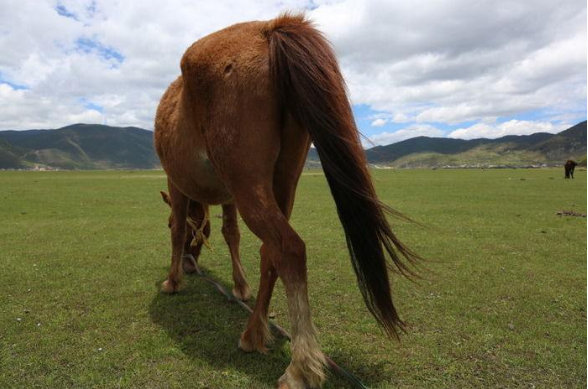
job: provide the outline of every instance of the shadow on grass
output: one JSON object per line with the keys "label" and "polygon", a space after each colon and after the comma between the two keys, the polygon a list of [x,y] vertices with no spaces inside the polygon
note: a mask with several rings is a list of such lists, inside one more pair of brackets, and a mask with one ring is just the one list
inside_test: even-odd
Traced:
{"label": "shadow on grass", "polygon": [[[257,387],[261,385],[271,388],[275,387],[277,381],[290,362],[289,342],[274,331],[274,341],[268,354],[252,353],[245,353],[238,349],[237,343],[250,314],[235,303],[229,301],[210,284],[196,275],[185,275],[183,289],[176,295],[156,294],[150,306],[150,315],[154,323],[162,327],[174,341],[178,343],[183,353],[192,359],[204,362],[218,372],[237,371],[248,376],[252,380],[246,387]],[[353,350],[339,351],[331,356],[336,361],[351,361],[343,367],[351,372],[369,377],[372,383],[380,382],[385,378],[371,367],[366,366],[359,361],[355,362],[353,356]],[[328,380],[322,389],[351,387],[349,383],[339,376],[329,373]],[[232,287],[222,282],[211,270],[203,269],[210,276],[230,291]],[[253,306],[254,301],[250,301],[248,305]]]}

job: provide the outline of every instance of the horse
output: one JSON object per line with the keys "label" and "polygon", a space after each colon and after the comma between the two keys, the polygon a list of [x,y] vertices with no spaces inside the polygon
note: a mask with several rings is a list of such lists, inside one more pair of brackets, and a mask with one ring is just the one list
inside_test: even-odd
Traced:
{"label": "horse", "polygon": [[[197,271],[197,262],[203,245],[206,244],[210,235],[210,221],[208,215],[208,206],[203,207],[193,201],[189,201],[186,223],[186,237],[184,242],[182,260],[182,268],[184,272],[189,274]],[[232,291],[233,296],[242,301],[248,301],[251,296],[250,291],[241,262],[239,252],[240,234],[237,219],[237,211],[234,204],[226,204],[222,206],[223,212],[223,225],[221,230],[230,253],[232,265],[232,272],[234,284]],[[167,192],[160,191],[163,201],[171,207],[172,201],[170,196]],[[171,228],[174,222],[173,211],[168,218],[168,227]]]}
{"label": "horse", "polygon": [[567,160],[564,166],[565,172],[565,179],[574,178],[573,176],[575,168],[577,165],[577,163],[575,161],[571,160]]}
{"label": "horse", "polygon": [[379,200],[373,185],[348,98],[345,83],[333,50],[326,39],[303,14],[285,13],[272,20],[239,23],[201,38],[189,47],[180,60],[181,75],[166,90],[157,109],[154,133],[155,148],[167,175],[173,219],[171,223],[172,263],[168,276],[160,288],[165,294],[178,292],[182,275],[181,263],[185,242],[188,210],[203,212],[208,205],[236,206],[245,224],[262,242],[260,250],[260,280],[254,309],[238,342],[239,348],[246,352],[266,352],[271,336],[268,326],[268,308],[276,280],[280,278],[285,288],[292,336],[290,363],[277,383],[280,389],[320,388],[325,379],[325,357],[321,350],[309,307],[305,242],[289,223],[295,197],[295,191],[312,141],[316,148],[343,227],[352,265],[366,306],[387,335],[397,337],[405,327],[393,303],[388,270],[393,269],[405,275],[416,274],[413,265],[421,258],[398,239],[386,219],[387,214],[399,214]]}

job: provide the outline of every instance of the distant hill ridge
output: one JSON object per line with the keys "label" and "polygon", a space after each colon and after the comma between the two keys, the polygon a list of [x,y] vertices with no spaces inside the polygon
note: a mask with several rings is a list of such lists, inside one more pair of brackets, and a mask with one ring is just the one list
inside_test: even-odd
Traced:
{"label": "distant hill ridge", "polygon": [[[494,139],[481,138],[468,140],[447,138],[434,138],[422,136],[409,139],[385,146],[377,146],[365,151],[369,164],[384,167],[411,168],[452,167],[497,167],[501,166],[514,167],[553,165],[560,165],[570,158],[585,163],[586,159],[587,129],[587,122],[585,121],[557,134],[543,133],[536,133],[529,135],[510,135]],[[311,149],[306,165],[312,166],[320,164],[316,149]]]}
{"label": "distant hill ridge", "polygon": [[153,132],[135,127],[114,127],[102,125],[76,124],[53,130],[0,131],[0,168],[23,168],[48,167],[66,169],[150,169],[159,167],[159,161],[154,151],[153,144]]}
{"label": "distant hill ridge", "polygon": [[[153,146],[153,132],[135,127],[114,127],[102,125],[76,124],[52,130],[0,131],[0,169],[58,168],[63,169],[146,169],[161,168]],[[540,133],[518,136],[511,135],[495,139],[476,139],[468,140],[445,138],[416,137],[385,146],[379,146],[366,150],[367,159],[372,165],[408,168],[421,167],[473,167],[551,165],[560,165],[568,158],[586,162],[587,123],[584,121],[558,134]],[[310,149],[307,166],[320,166],[318,156],[315,149]]]}

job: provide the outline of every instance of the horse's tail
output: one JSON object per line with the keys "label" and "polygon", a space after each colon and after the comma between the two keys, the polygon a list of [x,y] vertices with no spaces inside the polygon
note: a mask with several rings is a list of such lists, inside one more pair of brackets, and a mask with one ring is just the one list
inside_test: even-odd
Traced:
{"label": "horse's tail", "polygon": [[317,150],[344,230],[354,270],[357,276],[359,287],[368,308],[388,334],[398,336],[398,329],[403,329],[403,324],[392,301],[388,272],[389,263],[386,257],[386,253],[390,256],[396,269],[406,275],[414,274],[401,256],[411,263],[420,258],[401,243],[392,231],[386,219],[386,213],[398,214],[378,200],[367,167],[367,163],[346,92],[346,88],[333,51],[327,40],[301,15],[284,14],[274,20],[270,21],[264,31],[269,43],[269,68],[279,94],[283,112],[287,111],[308,131]]}

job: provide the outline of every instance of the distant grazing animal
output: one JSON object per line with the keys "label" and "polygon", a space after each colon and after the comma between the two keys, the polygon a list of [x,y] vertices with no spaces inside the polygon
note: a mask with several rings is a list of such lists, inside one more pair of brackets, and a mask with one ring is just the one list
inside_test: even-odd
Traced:
{"label": "distant grazing animal", "polygon": [[[196,271],[196,266],[202,247],[210,235],[210,220],[204,215],[208,215],[207,209],[200,204],[191,201],[189,202],[185,229],[187,232],[183,247],[182,266],[184,272],[188,273],[192,273]],[[240,235],[237,220],[237,211],[234,204],[223,205],[223,222],[222,233],[229,248],[232,264],[234,286],[232,290],[233,296],[242,301],[246,301],[250,299],[250,291],[240,259],[239,251]],[[164,201],[171,207],[172,200],[168,193],[162,191],[160,193]],[[168,226],[172,228],[174,221],[173,211],[169,217]],[[199,233],[203,234],[203,238],[197,239]]]}
{"label": "distant grazing animal", "polygon": [[283,389],[318,387],[323,383],[325,358],[320,350],[315,328],[312,322],[308,298],[305,243],[289,223],[296,188],[311,142],[315,145],[343,227],[353,266],[367,307],[388,334],[395,335],[404,326],[392,302],[388,268],[394,265],[401,273],[412,274],[412,267],[400,257],[412,262],[419,258],[398,240],[388,224],[385,213],[393,211],[378,200],[370,176],[342,77],[333,50],[323,36],[304,16],[285,14],[273,20],[240,23],[200,39],[187,50],[181,61],[181,76],[172,83],[161,99],[156,116],[154,137],[156,149],[167,176],[173,218],[171,222],[172,264],[167,280],[161,285],[164,293],[178,292],[182,275],[182,257],[186,241],[186,220],[191,211],[202,215],[209,204],[221,204],[226,207],[237,207],[245,223],[262,242],[260,282],[255,308],[239,341],[241,350],[266,352],[270,336],[267,319],[269,304],[277,277],[284,283],[292,332],[292,361],[277,384]]}
{"label": "distant grazing animal", "polygon": [[572,178],[573,180],[574,176],[574,171],[577,164],[575,161],[571,160],[567,160],[564,166],[565,170],[565,178],[567,179]]}

